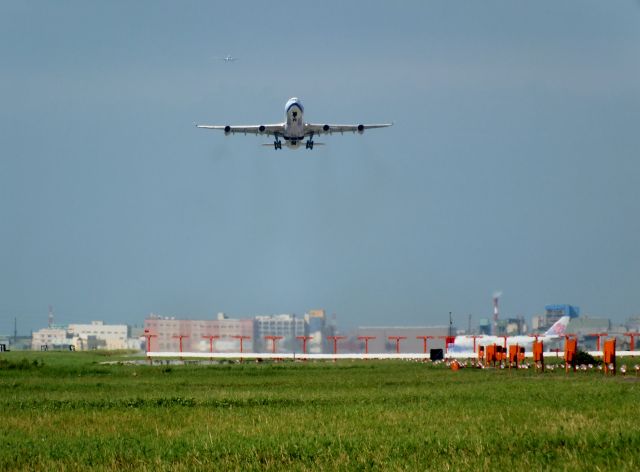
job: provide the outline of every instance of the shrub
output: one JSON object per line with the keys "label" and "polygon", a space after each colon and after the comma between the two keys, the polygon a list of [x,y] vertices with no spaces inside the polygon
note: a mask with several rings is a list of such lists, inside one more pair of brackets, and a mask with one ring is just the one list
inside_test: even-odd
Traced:
{"label": "shrub", "polygon": [[589,365],[587,364],[597,365],[601,363],[601,361],[600,360],[595,358],[587,352],[585,351],[579,350],[576,354],[576,365],[580,365],[582,364]]}

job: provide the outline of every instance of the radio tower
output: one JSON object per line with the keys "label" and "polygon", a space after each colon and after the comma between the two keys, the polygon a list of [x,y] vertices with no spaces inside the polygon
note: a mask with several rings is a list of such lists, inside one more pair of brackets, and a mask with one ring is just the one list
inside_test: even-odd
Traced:
{"label": "radio tower", "polygon": [[53,307],[50,305],[49,304],[48,319],[48,327],[51,328],[53,327],[54,317],[53,311]]}
{"label": "radio tower", "polygon": [[496,292],[498,293],[494,293],[493,298],[493,333],[492,333],[494,336],[498,334],[498,330],[499,308],[499,299],[501,295],[501,292]]}

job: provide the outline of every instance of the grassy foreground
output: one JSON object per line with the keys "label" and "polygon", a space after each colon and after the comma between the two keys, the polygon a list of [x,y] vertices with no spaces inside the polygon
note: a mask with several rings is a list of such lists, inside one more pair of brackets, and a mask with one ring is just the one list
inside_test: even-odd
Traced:
{"label": "grassy foreground", "polygon": [[570,374],[464,369],[454,373],[444,367],[412,362],[378,361],[187,366],[101,365],[100,361],[118,359],[105,353],[8,353],[0,355],[0,470],[277,470],[286,469],[355,470],[640,470],[640,383],[635,375],[607,379],[595,372]]}

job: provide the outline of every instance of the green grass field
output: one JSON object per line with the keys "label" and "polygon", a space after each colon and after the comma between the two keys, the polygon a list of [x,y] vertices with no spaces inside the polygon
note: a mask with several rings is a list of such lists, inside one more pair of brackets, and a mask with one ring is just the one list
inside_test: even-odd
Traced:
{"label": "green grass field", "polygon": [[640,470],[640,379],[632,375],[605,378],[600,372],[575,373],[463,369],[455,373],[445,367],[415,362],[385,361],[164,366],[100,365],[104,361],[120,359],[108,353],[9,353],[0,355],[0,388],[1,470],[216,470],[287,469],[356,470]]}

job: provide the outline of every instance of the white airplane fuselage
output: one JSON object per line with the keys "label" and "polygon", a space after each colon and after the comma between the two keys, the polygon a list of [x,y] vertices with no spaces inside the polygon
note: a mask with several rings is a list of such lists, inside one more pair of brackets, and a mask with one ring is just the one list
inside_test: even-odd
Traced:
{"label": "white airplane fuselage", "polygon": [[304,122],[304,108],[301,103],[297,98],[292,98],[285,104],[285,115],[284,138],[286,146],[292,149],[298,149],[305,137]]}
{"label": "white airplane fuselage", "polygon": [[[494,344],[498,345],[502,345],[506,342],[506,346],[517,345],[528,349],[531,348],[535,337],[529,336],[524,336],[520,335],[516,336],[509,336],[505,338],[501,336],[486,335],[475,338],[463,335],[461,336],[456,336],[454,343],[449,345],[449,349],[455,351],[473,351],[473,346],[486,346]],[[558,336],[539,336],[538,339],[546,344],[552,341],[560,339]]]}
{"label": "white airplane fuselage", "polygon": [[[473,352],[479,346],[485,346],[493,344],[501,345],[505,344],[508,346],[517,345],[527,349],[531,347],[534,340],[534,336],[506,336],[508,337],[488,335],[474,337],[463,335],[461,336],[456,336],[453,343],[449,344],[448,349],[453,352]],[[569,316],[563,316],[548,330],[543,335],[537,336],[538,340],[543,342],[545,345],[563,338],[569,321]]]}

